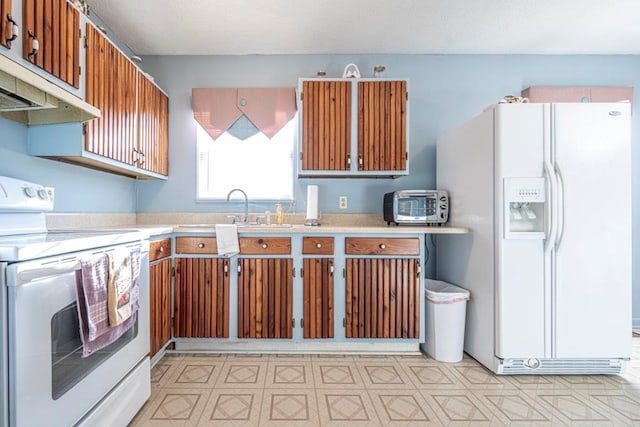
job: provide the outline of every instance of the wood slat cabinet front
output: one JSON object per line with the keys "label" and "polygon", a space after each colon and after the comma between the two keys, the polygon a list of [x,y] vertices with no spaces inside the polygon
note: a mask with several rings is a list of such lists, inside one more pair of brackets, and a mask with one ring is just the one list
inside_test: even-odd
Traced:
{"label": "wood slat cabinet front", "polygon": [[138,71],[138,106],[137,110],[138,132],[137,158],[139,167],[165,176],[169,175],[168,152],[168,137],[169,109],[168,97],[150,80],[142,73]]}
{"label": "wood slat cabinet front", "polygon": [[292,338],[293,324],[293,260],[289,258],[241,258],[237,261],[239,266],[238,279],[238,338]]}
{"label": "wood slat cabinet front", "polygon": [[136,148],[136,98],[137,70],[132,62],[96,28],[92,25],[87,25],[87,56],[86,101],[101,110],[102,116],[86,123],[85,138],[85,151],[92,153],[129,165],[134,166],[138,160],[135,156]]}
{"label": "wood slat cabinet front", "polygon": [[[291,237],[240,237],[239,242],[241,255],[238,260],[237,293],[237,322],[238,338],[276,338],[291,339],[293,335],[293,258],[280,256],[291,254]],[[247,255],[265,255],[262,257],[251,257]]]}
{"label": "wood slat cabinet front", "polygon": [[174,337],[203,338],[229,338],[229,293],[230,283],[228,258],[196,257],[192,258],[175,258],[176,275],[175,273],[174,312]]}
{"label": "wood slat cabinet front", "polygon": [[13,34],[14,24],[17,25],[13,19],[12,14],[12,0],[0,0],[0,45],[6,47],[4,48],[10,49],[12,44],[13,39]]}
{"label": "wood slat cabinet front", "polygon": [[301,111],[300,116],[300,177],[327,177],[366,176],[394,177],[408,174],[408,130],[407,121],[408,99],[408,80],[366,79],[324,79],[300,79],[299,86]]}
{"label": "wood slat cabinet front", "polygon": [[23,0],[23,58],[74,87],[79,89],[80,79],[80,12],[66,0]]}
{"label": "wood slat cabinet front", "polygon": [[172,314],[171,295],[172,266],[171,251],[171,238],[160,239],[162,240],[151,241],[150,246],[149,258],[150,264],[149,270],[150,306],[150,356],[152,357],[162,349],[171,339]]}
{"label": "wood slat cabinet front", "polygon": [[[347,257],[345,262],[346,338],[420,338],[420,240],[416,237],[381,238],[377,237],[346,237],[345,242],[345,253]],[[362,257],[366,255],[375,257]]]}
{"label": "wood slat cabinet front", "polygon": [[359,81],[358,86],[358,171],[406,171],[407,154],[406,123],[407,81]]}
{"label": "wood slat cabinet front", "polygon": [[331,236],[302,236],[302,259],[303,305],[303,316],[302,320],[303,338],[308,339],[325,338],[334,338],[334,256],[335,237]]}
{"label": "wood slat cabinet front", "polygon": [[302,144],[301,151],[302,169],[313,170],[348,171],[350,167],[351,149],[351,94],[352,86],[350,81],[307,80],[302,82]]}

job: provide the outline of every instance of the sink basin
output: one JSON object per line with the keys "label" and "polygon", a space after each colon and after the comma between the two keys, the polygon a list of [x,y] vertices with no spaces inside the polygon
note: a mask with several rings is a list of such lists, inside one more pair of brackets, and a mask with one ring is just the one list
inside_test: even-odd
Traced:
{"label": "sink basin", "polygon": [[291,228],[293,224],[281,224],[283,225],[275,224],[253,223],[238,223],[237,226],[241,228],[244,227],[249,227],[270,228]]}

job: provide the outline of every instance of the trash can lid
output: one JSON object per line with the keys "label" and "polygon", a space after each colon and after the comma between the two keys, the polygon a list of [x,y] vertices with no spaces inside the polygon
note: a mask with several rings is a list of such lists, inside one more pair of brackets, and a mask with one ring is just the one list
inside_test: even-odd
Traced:
{"label": "trash can lid", "polygon": [[453,302],[467,300],[470,298],[470,292],[467,290],[443,281],[433,280],[426,279],[425,299],[435,302]]}

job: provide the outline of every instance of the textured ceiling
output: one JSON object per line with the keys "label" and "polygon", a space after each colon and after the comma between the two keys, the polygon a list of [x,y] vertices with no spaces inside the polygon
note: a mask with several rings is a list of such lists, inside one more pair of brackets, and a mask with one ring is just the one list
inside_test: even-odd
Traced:
{"label": "textured ceiling", "polygon": [[277,54],[359,54],[394,53],[465,54],[640,54],[640,0],[315,0],[88,0],[91,11],[100,17],[124,43],[139,55]]}

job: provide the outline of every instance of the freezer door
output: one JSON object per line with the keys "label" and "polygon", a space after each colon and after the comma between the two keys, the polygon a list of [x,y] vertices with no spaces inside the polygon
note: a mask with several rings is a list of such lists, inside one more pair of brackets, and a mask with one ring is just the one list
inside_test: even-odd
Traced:
{"label": "freezer door", "polygon": [[[496,336],[495,353],[498,358],[543,358],[547,356],[545,294],[544,214],[545,206],[543,170],[545,139],[548,133],[544,104],[503,104],[496,108],[495,134],[496,180],[495,186],[496,204],[496,289],[495,332]],[[537,219],[527,219],[527,213],[520,207],[537,205]],[[521,219],[514,219],[511,215],[512,208],[523,214]],[[531,197],[534,192],[540,197]]]}
{"label": "freezer door", "polygon": [[558,236],[555,246],[555,279],[552,291],[555,295],[554,319],[555,333],[555,358],[629,357],[631,348],[631,214],[630,145],[630,106],[624,103],[609,104],[593,103],[589,104],[552,104],[552,131],[555,138],[552,143],[560,190],[558,196],[559,209]]}

